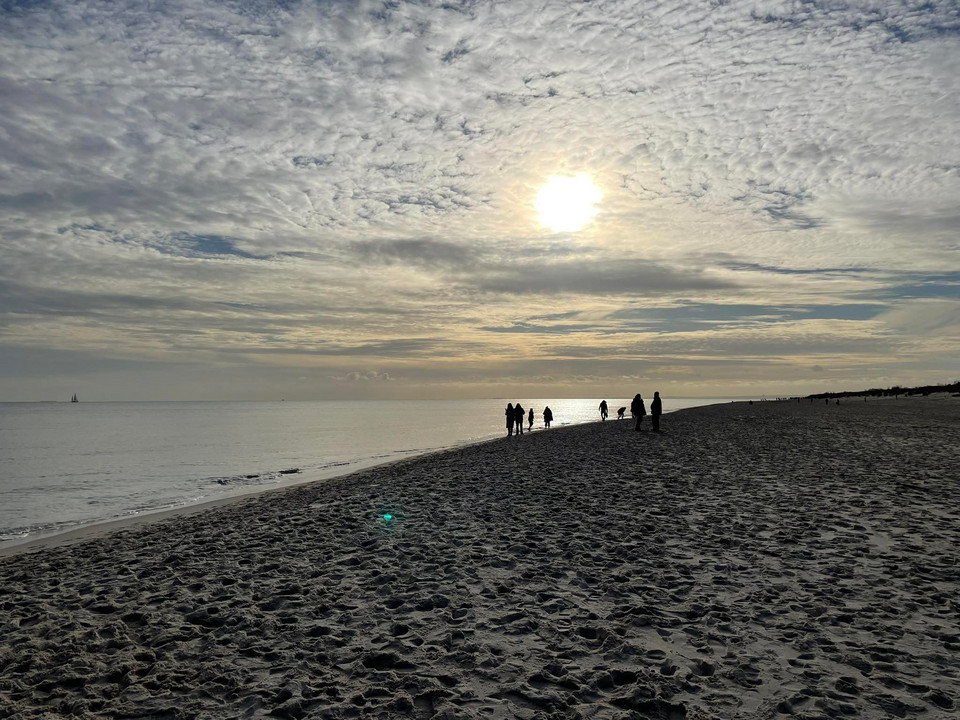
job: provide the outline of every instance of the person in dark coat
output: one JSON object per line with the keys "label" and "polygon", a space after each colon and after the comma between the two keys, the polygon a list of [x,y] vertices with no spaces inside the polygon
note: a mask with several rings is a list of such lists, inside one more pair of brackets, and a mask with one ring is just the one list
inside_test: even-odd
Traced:
{"label": "person in dark coat", "polygon": [[523,435],[523,428],[525,411],[521,404],[517,403],[514,407],[514,419],[516,427],[516,431],[518,435]]}
{"label": "person in dark coat", "polygon": [[531,406],[528,413],[528,431],[532,431],[532,427],[534,420],[534,411]]}
{"label": "person in dark coat", "polygon": [[660,432],[660,417],[662,413],[662,403],[658,392],[655,392],[655,396],[651,404],[651,414],[653,429],[656,432]]}
{"label": "person in dark coat", "polygon": [[640,431],[643,417],[646,415],[646,410],[644,402],[640,394],[638,393],[631,402],[631,411],[636,420],[635,431]]}
{"label": "person in dark coat", "polygon": [[543,415],[544,424],[546,428],[549,428],[551,423],[553,419],[553,415],[551,410],[548,406],[544,408]]}
{"label": "person in dark coat", "polygon": [[600,415],[602,420],[606,420],[608,413],[608,408],[607,403],[604,399],[599,406]]}
{"label": "person in dark coat", "polygon": [[513,405],[509,402],[505,410],[507,434],[508,436],[512,436],[515,417]]}

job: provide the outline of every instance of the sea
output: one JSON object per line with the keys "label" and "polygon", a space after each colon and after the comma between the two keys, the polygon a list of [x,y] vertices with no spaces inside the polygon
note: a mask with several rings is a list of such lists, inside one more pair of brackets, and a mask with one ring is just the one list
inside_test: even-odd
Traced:
{"label": "sea", "polygon": [[[398,459],[471,444],[505,435],[504,411],[507,399],[442,401],[166,402],[76,402],[0,403],[0,549],[85,527],[215,500],[334,477]],[[553,427],[599,421],[598,399],[519,399],[523,407],[535,409],[534,432],[543,432],[542,409],[549,405],[554,415]],[[730,402],[732,398],[664,398],[664,414],[686,407]],[[630,400],[607,399],[614,423],[617,408]]]}

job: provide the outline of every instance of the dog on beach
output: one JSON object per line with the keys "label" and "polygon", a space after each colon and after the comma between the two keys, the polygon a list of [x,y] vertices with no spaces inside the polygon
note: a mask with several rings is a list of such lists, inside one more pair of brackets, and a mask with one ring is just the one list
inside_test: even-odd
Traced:
{"label": "dog on beach", "polygon": [[624,418],[626,407],[620,407],[617,412],[617,419],[620,420]]}

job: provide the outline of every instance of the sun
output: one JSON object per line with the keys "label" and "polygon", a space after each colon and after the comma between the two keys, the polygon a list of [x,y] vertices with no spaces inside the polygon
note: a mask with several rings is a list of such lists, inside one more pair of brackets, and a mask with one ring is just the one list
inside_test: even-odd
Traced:
{"label": "sun", "polygon": [[538,193],[536,203],[540,223],[554,232],[573,232],[582,229],[593,217],[597,211],[594,206],[601,198],[603,193],[585,173],[571,177],[567,176],[550,176],[547,182]]}

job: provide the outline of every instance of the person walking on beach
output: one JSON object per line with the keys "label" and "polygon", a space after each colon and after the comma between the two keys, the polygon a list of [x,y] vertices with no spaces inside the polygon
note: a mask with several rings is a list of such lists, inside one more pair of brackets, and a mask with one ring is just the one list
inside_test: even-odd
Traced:
{"label": "person walking on beach", "polygon": [[513,429],[515,416],[513,407],[511,403],[508,403],[505,411],[506,419],[506,423],[507,435],[508,437],[513,435]]}
{"label": "person walking on beach", "polygon": [[640,393],[638,393],[631,402],[631,411],[636,420],[635,431],[640,431],[643,417],[646,415],[646,410],[645,405]]}
{"label": "person walking on beach", "polygon": [[655,392],[654,398],[651,404],[651,414],[653,429],[656,432],[660,432],[660,417],[662,413],[662,405],[659,392]]}
{"label": "person walking on beach", "polygon": [[534,411],[531,406],[528,413],[528,431],[532,431],[532,426],[534,422]]}
{"label": "person walking on beach", "polygon": [[602,420],[606,420],[608,413],[607,403],[606,400],[602,400],[599,406],[600,415]]}
{"label": "person walking on beach", "polygon": [[521,404],[518,402],[514,407],[514,423],[515,421],[517,435],[523,435],[523,427],[525,411]]}
{"label": "person walking on beach", "polygon": [[543,418],[544,422],[546,428],[549,428],[553,418],[552,410],[548,406],[544,408],[543,414]]}

